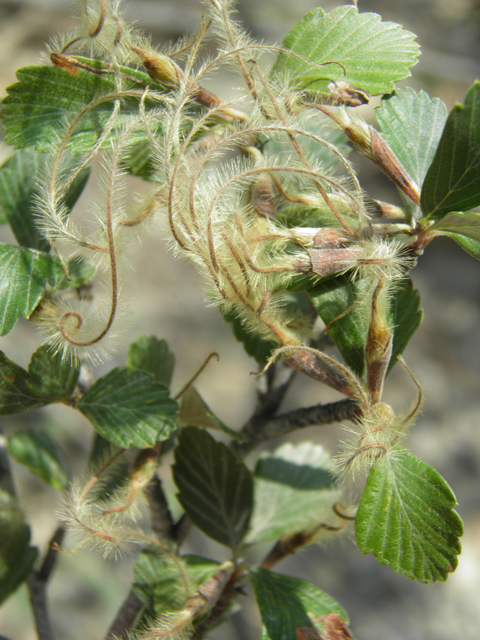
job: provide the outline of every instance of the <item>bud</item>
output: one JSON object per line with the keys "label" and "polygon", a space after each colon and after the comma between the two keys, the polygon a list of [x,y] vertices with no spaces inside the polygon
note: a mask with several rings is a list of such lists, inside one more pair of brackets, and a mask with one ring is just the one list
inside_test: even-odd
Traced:
{"label": "bud", "polygon": [[383,275],[374,292],[372,300],[372,315],[370,324],[366,349],[367,371],[368,387],[373,405],[381,400],[384,382],[392,352],[393,338],[393,332],[387,320],[386,315],[387,307],[385,299],[387,293],[385,284],[386,280]]}
{"label": "bud", "polygon": [[178,86],[182,76],[182,71],[170,58],[152,51],[146,51],[130,44],[130,48],[140,57],[145,68],[150,77],[161,84],[170,89],[174,89]]}

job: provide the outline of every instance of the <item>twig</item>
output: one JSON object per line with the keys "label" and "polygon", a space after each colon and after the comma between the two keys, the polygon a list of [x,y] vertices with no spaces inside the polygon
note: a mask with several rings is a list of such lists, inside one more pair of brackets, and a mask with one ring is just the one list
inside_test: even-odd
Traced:
{"label": "twig", "polygon": [[246,437],[246,441],[240,442],[236,441],[231,444],[233,450],[241,457],[246,455],[260,444],[265,441],[285,435],[295,430],[314,425],[324,425],[339,421],[354,419],[357,413],[357,406],[355,402],[349,399],[327,404],[319,404],[309,407],[297,409],[273,418],[265,422],[254,420],[247,423],[240,433]]}
{"label": "twig", "polygon": [[120,609],[106,636],[106,640],[115,640],[118,638],[122,638],[125,631],[134,625],[135,622],[142,610],[144,605],[133,589],[131,589]]}
{"label": "twig", "polygon": [[161,480],[156,475],[147,488],[147,496],[151,513],[152,527],[157,536],[162,540],[175,540],[174,533],[174,523],[162,486]]}

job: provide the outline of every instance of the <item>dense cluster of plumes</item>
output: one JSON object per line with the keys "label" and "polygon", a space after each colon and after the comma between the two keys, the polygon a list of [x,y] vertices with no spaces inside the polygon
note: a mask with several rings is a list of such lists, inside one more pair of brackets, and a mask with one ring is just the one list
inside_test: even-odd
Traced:
{"label": "dense cluster of plumes", "polygon": [[[39,226],[61,256],[79,256],[94,263],[106,281],[103,292],[92,301],[52,295],[37,315],[48,342],[72,357],[100,359],[107,354],[121,324],[121,287],[132,232],[144,227],[159,214],[167,218],[175,252],[190,259],[204,276],[208,296],[221,310],[234,312],[251,330],[277,342],[279,348],[274,357],[283,356],[292,366],[354,399],[360,408],[354,436],[339,460],[340,473],[364,471],[379,458],[392,453],[420,407],[422,393],[407,417],[398,417],[380,399],[392,351],[393,328],[387,319],[392,294],[413,263],[408,248],[408,232],[401,241],[392,236],[411,227],[408,219],[392,222],[381,216],[381,203],[374,204],[365,197],[352,167],[336,138],[339,126],[362,152],[381,166],[381,158],[375,156],[374,130],[351,113],[350,105],[361,104],[364,96],[345,83],[330,83],[329,94],[313,99],[296,90],[292,78],[267,75],[260,64],[263,53],[279,53],[300,57],[279,47],[255,43],[233,20],[230,0],[203,0],[209,13],[198,35],[159,52],[145,37],[125,25],[118,11],[118,3],[107,0],[84,1],[80,29],[50,44],[50,61],[73,75],[83,72],[104,75],[113,80],[114,90],[97,96],[89,106],[64,124],[57,140],[52,140],[52,160],[48,175],[40,177]],[[346,273],[363,283],[372,305],[368,305],[367,384],[336,360],[307,346],[312,332],[303,314],[286,305],[287,288],[299,275],[319,279]],[[103,201],[95,204],[88,225],[77,226],[68,218],[64,197],[73,181],[97,154],[101,156]],[[130,210],[126,204],[124,178],[131,152],[139,143],[147,145],[154,169],[150,176],[151,193]],[[86,114],[106,102],[114,106],[95,144],[72,163],[67,147]],[[205,88],[212,73],[225,66],[240,75],[246,89],[236,105],[224,101]],[[87,534],[95,530],[87,491],[82,490],[70,500],[65,517]],[[204,43],[214,35],[219,49],[214,57],[200,63]],[[300,215],[309,218],[312,213],[324,223],[313,228],[291,222]],[[146,71],[153,82],[144,84],[129,75],[129,68]],[[120,117],[124,100],[137,100],[138,112]],[[107,518],[117,520],[126,513],[112,510]],[[95,538],[104,546],[107,534],[100,532]],[[159,630],[153,637],[171,637]],[[82,55],[102,62],[95,65]]]}

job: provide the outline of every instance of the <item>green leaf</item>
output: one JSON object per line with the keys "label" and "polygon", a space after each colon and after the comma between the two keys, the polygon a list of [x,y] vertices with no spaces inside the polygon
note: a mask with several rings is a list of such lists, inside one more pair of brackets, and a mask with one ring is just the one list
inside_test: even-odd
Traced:
{"label": "green leaf", "polygon": [[129,150],[127,157],[123,164],[128,172],[147,181],[154,180],[156,166],[153,160],[151,144],[147,139],[134,145],[132,149]]}
{"label": "green leaf", "polygon": [[328,84],[332,81],[346,81],[356,88],[364,90],[373,95],[386,93],[394,90],[394,83],[410,75],[409,68],[416,64],[419,53],[419,46],[414,42],[415,36],[397,24],[389,22],[381,22],[381,17],[374,13],[358,13],[354,6],[341,6],[327,13],[319,8],[311,10],[290,32],[284,40],[283,47],[316,64],[325,64],[321,67],[314,66],[290,56],[286,53],[280,53],[272,71],[274,78],[288,76],[294,80],[297,88],[312,92],[328,93]]}
{"label": "green leaf", "polygon": [[[315,287],[307,291],[317,312],[327,325],[332,322],[329,332],[347,364],[362,379],[366,371],[366,348],[371,314],[372,298],[374,287],[366,280],[353,280],[345,275],[319,282]],[[396,356],[403,352],[413,334],[421,323],[423,312],[419,309],[420,299],[419,292],[413,288],[411,280],[406,278],[396,285],[387,317],[394,333],[392,355],[389,370],[393,368],[397,360]],[[338,317],[347,310],[350,310],[342,317]]]}
{"label": "green leaf", "polygon": [[19,317],[29,318],[43,296],[47,283],[55,287],[63,277],[64,273],[60,260],[45,253],[6,244],[0,244],[0,272],[2,276],[0,283],[0,336],[7,334],[16,323]]}
{"label": "green leaf", "polygon": [[195,426],[210,429],[218,429],[235,439],[241,441],[245,439],[241,434],[231,429],[226,425],[213,413],[194,387],[190,386],[183,394],[181,398],[179,417],[179,426]]}
{"label": "green leaf", "polygon": [[[137,561],[134,566],[134,582],[133,587],[137,594],[147,607],[150,617],[157,617],[162,613],[166,613],[178,610],[184,607],[189,596],[206,580],[214,575],[219,569],[219,563],[196,556],[186,556],[178,557],[176,562],[168,555],[155,548],[148,548],[141,552]],[[188,580],[188,590],[187,592],[184,577]]]}
{"label": "green leaf", "polygon": [[372,552],[381,564],[389,564],[396,573],[405,573],[408,578],[416,579],[425,583],[446,580],[450,572],[454,571],[458,563],[457,557],[461,550],[459,538],[463,533],[462,521],[453,509],[456,504],[455,496],[446,482],[437,471],[405,450],[401,449],[388,456],[384,456],[371,468],[363,496],[356,516],[356,536],[359,549],[365,554]]}
{"label": "green leaf", "polygon": [[32,356],[29,366],[29,387],[37,394],[45,397],[50,402],[62,400],[71,396],[76,386],[80,372],[79,364],[63,358],[61,352],[53,353],[45,346],[39,348]]}
{"label": "green leaf", "polygon": [[431,99],[424,91],[416,92],[410,88],[403,90],[396,90],[395,94],[382,99],[381,106],[374,111],[380,126],[383,136],[394,152],[411,178],[421,187],[428,169],[432,162],[442,134],[447,117],[447,106],[438,98]]}
{"label": "green leaf", "polygon": [[253,477],[251,473],[224,444],[215,441],[206,431],[193,427],[186,427],[181,430],[178,445],[175,452],[175,464],[173,468],[174,479],[179,491],[178,497],[186,512],[196,526],[213,539],[235,550],[239,547],[247,531],[253,504]]}
{"label": "green leaf", "polygon": [[61,353],[54,354],[48,351],[48,347],[40,347],[32,356],[27,372],[0,352],[0,415],[10,415],[42,407],[50,403],[61,401],[70,397],[75,389],[79,374],[78,364],[62,359]]}
{"label": "green leaf", "polygon": [[254,494],[254,507],[246,542],[255,543],[276,540],[286,532],[293,534],[307,529],[333,514],[332,506],[339,498],[340,492],[334,485],[334,478],[331,472],[330,458],[323,447],[310,442],[304,442],[298,445],[287,443],[281,446],[273,454],[264,454],[257,463],[254,474],[255,487]]}
{"label": "green leaf", "polygon": [[153,375],[143,371],[131,371],[127,368],[118,367],[114,369],[98,380],[84,395],[76,406],[89,420],[99,434],[107,440],[122,448],[136,447],[143,448],[152,446],[157,442],[165,440],[175,430],[178,407],[177,402],[169,397],[169,389],[164,385],[154,380]]}
{"label": "green leaf", "polygon": [[223,318],[232,325],[232,330],[237,341],[241,342],[247,354],[252,357],[263,367],[267,362],[271,354],[279,346],[276,342],[268,340],[249,330],[238,316],[234,310],[222,313]]}
{"label": "green leaf", "polygon": [[29,431],[16,433],[8,438],[8,443],[9,451],[16,460],[23,464],[34,474],[40,477],[53,487],[62,490],[66,489],[69,480],[63,468],[57,447],[54,442],[46,433],[42,433]]}
{"label": "green leaf", "polygon": [[[73,75],[66,69],[53,66],[31,66],[16,71],[19,82],[7,88],[8,96],[4,99],[2,113],[7,142],[18,148],[36,145],[37,151],[49,151],[62,129],[62,122],[72,121],[81,113],[86,110],[71,138],[69,146],[73,152],[88,152],[97,141],[106,125],[114,107],[114,99],[110,96],[118,94],[114,74],[102,73],[95,73],[82,69]],[[164,90],[145,73],[125,67],[119,67],[123,77],[123,90],[130,92],[136,90],[139,95],[123,97],[120,112],[111,135],[114,135],[126,125],[132,115],[137,116],[140,99],[147,84],[161,94]],[[99,69],[105,69],[103,63],[85,58],[77,57],[79,61]],[[146,99],[146,107],[160,106],[161,102]],[[147,137],[139,134],[139,139]]]}
{"label": "green leaf", "polygon": [[18,506],[17,502],[11,495],[4,491],[0,491],[0,604],[6,600],[20,585],[28,576],[32,570],[38,553],[36,548],[30,546],[30,529],[24,522],[23,515]]}
{"label": "green leaf", "polygon": [[411,278],[406,278],[398,283],[393,297],[388,317],[390,324],[393,328],[393,339],[392,354],[389,366],[389,372],[394,367],[397,362],[397,357],[403,353],[411,338],[422,322],[423,316],[423,310],[420,309],[420,294],[418,290],[414,288]]}
{"label": "green leaf", "polygon": [[[39,176],[46,166],[49,159],[48,155],[36,153],[33,148],[19,150],[0,168],[0,210],[7,219],[17,240],[20,245],[42,251],[49,251],[49,243],[38,232],[35,220],[36,209],[37,183]],[[90,167],[85,167],[74,180],[66,196],[65,203],[68,211],[72,208],[81,194],[90,174]],[[73,165],[71,156],[65,166]]]}
{"label": "green leaf", "polygon": [[175,355],[169,349],[165,340],[160,340],[153,336],[142,335],[133,342],[130,346],[127,358],[127,366],[132,371],[137,370],[146,371],[152,374],[155,380],[169,387],[171,382],[175,365]]}
{"label": "green leaf", "polygon": [[434,236],[436,232],[449,233],[455,233],[471,239],[477,242],[480,242],[480,213],[470,213],[454,212],[448,214],[436,222],[428,228],[428,232],[433,232]]}
{"label": "green leaf", "polygon": [[261,637],[270,640],[298,640],[297,630],[303,627],[312,628],[312,638],[314,630],[323,638],[327,616],[332,614],[338,616],[348,624],[348,619],[344,610],[333,598],[312,584],[302,580],[272,572],[262,567],[254,571],[250,571],[250,578],[252,582],[266,633]]}
{"label": "green leaf", "polygon": [[464,105],[456,104],[448,117],[440,142],[424,182],[420,202],[423,213],[428,219],[438,220],[451,211],[467,211],[480,205],[480,81],[473,84],[466,97]]}
{"label": "green leaf", "polygon": [[0,415],[8,415],[20,413],[45,406],[47,403],[44,398],[35,393],[30,387],[28,383],[30,378],[28,372],[5,356],[0,350]]}
{"label": "green leaf", "polygon": [[480,243],[464,236],[455,233],[445,232],[445,234],[453,239],[459,246],[473,257],[480,260]]}
{"label": "green leaf", "polygon": [[[366,367],[365,355],[371,312],[373,289],[370,282],[363,280],[353,280],[345,275],[321,281],[307,292],[316,310],[326,325],[332,322],[329,332],[340,351],[347,365],[361,378],[365,375]],[[342,317],[338,317],[348,309],[351,310]]]}
{"label": "green leaf", "polygon": [[86,283],[93,279],[96,273],[96,267],[90,263],[87,262],[83,259],[77,257],[68,262],[68,277],[66,273],[63,278],[56,287],[56,289],[79,288]]}

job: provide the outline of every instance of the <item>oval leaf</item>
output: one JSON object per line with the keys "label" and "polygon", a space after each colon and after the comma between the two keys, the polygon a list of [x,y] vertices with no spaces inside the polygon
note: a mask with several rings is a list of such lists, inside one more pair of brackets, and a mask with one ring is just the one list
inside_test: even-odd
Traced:
{"label": "oval leaf", "polygon": [[286,533],[293,534],[334,516],[332,505],[339,500],[340,492],[334,485],[334,478],[331,472],[330,457],[322,446],[309,442],[305,442],[298,445],[288,443],[277,449],[274,453],[263,455],[257,463],[254,474],[255,485],[254,506],[247,542],[254,543],[276,540]]}
{"label": "oval leaf", "polygon": [[[43,296],[47,283],[53,286],[57,285],[63,277],[64,273],[60,260],[45,253],[6,244],[0,244],[0,272],[2,276],[0,283],[0,336],[7,334],[16,323],[19,317],[29,318]],[[15,282],[15,286],[10,285]]]}
{"label": "oval leaf", "polygon": [[228,447],[214,440],[206,431],[193,427],[186,427],[180,431],[179,442],[175,452],[175,464],[173,468],[174,479],[179,491],[178,497],[186,512],[193,522],[210,537],[235,550],[240,546],[248,527],[253,505],[253,477],[250,471],[239,461]]}
{"label": "oval leaf", "polygon": [[175,429],[178,407],[176,401],[170,398],[168,387],[155,381],[150,373],[139,371],[131,371],[127,368],[119,368],[114,369],[96,382],[78,402],[77,407],[89,420],[99,434],[107,440],[122,448],[136,447],[143,448],[152,446],[157,442],[167,439]]}
{"label": "oval leaf", "polygon": [[[198,587],[206,580],[214,575],[219,570],[219,563],[196,556],[183,556],[174,561],[171,556],[161,552],[158,548],[148,548],[141,552],[137,561],[134,566],[134,581],[133,588],[148,608],[148,612],[151,617],[156,617],[163,613],[168,613],[183,608],[190,594],[195,592]],[[188,584],[184,584],[186,579]]]}
{"label": "oval leaf", "polygon": [[415,35],[405,30],[398,24],[387,22],[381,22],[381,17],[374,13],[358,13],[354,6],[341,6],[327,13],[319,8],[313,9],[290,32],[284,40],[283,47],[315,63],[325,65],[321,67],[310,65],[284,53],[280,53],[272,71],[274,77],[288,76],[294,79],[297,88],[313,93],[320,92],[328,93],[328,84],[332,81],[344,81],[373,95],[386,93],[394,89],[394,83],[410,75],[409,68],[416,64],[419,53],[419,46],[414,42]]}
{"label": "oval leaf", "polygon": [[18,506],[17,502],[11,495],[4,491],[0,491],[0,604],[6,600],[30,574],[38,554],[37,549],[29,545],[30,537],[30,529],[24,522],[23,515]]}
{"label": "oval leaf", "polygon": [[[20,245],[43,251],[49,251],[49,243],[39,233],[35,222],[37,187],[37,182],[39,174],[46,166],[49,159],[49,155],[36,153],[33,148],[18,150],[15,155],[6,162],[0,170],[0,212],[5,215],[17,240]],[[67,210],[71,209],[81,194],[90,174],[90,167],[85,167],[76,177],[69,189],[65,199]],[[67,169],[73,165],[71,156],[65,166]]]}
{"label": "oval leaf", "polygon": [[137,370],[146,371],[152,374],[157,382],[159,382],[169,387],[170,385],[175,365],[175,355],[169,349],[165,340],[160,340],[153,336],[142,335],[133,342],[130,346],[127,359],[127,365],[130,370]]}
{"label": "oval leaf", "polygon": [[363,496],[356,516],[356,536],[359,549],[365,554],[372,552],[381,564],[389,564],[396,573],[405,573],[408,578],[418,580],[425,583],[446,580],[450,572],[454,571],[458,563],[457,557],[461,550],[459,538],[463,533],[462,521],[453,508],[456,504],[455,497],[446,482],[437,471],[402,448],[390,456],[383,457],[371,468]]}
{"label": "oval leaf", "polygon": [[450,213],[436,222],[428,228],[428,232],[433,232],[434,236],[436,232],[455,233],[480,243],[480,214],[476,213],[469,213],[453,212],[455,213]]}
{"label": "oval leaf", "polygon": [[[373,288],[371,283],[365,280],[352,280],[347,276],[339,276],[320,282],[307,292],[317,312],[326,324],[332,323],[329,332],[348,366],[362,379],[366,371],[366,348],[371,315]],[[406,278],[396,284],[387,318],[394,333],[392,355],[389,367],[390,371],[397,361],[396,357],[403,352],[412,336],[422,321],[423,313],[419,308],[420,298],[418,290],[414,289],[410,278]],[[347,310],[346,314],[340,317]]]}
{"label": "oval leaf", "polygon": [[45,433],[25,431],[10,436],[8,443],[9,451],[16,460],[28,467],[30,472],[40,477],[52,486],[63,491],[67,487],[69,480],[63,468],[60,458],[58,450],[53,440]]}
{"label": "oval leaf", "polygon": [[416,92],[409,87],[404,90],[396,90],[395,94],[382,101],[380,107],[375,110],[375,114],[383,135],[411,178],[421,187],[428,169],[431,164],[442,134],[447,117],[447,107],[439,98],[430,99],[424,91]]}
{"label": "oval leaf", "polygon": [[311,637],[315,638],[314,631],[322,637],[333,615],[348,623],[348,618],[342,607],[330,596],[312,584],[302,580],[272,572],[263,568],[250,572],[250,576],[266,633],[262,636],[262,640],[299,640],[298,630],[311,628],[312,633]]}
{"label": "oval leaf", "polygon": [[432,163],[425,178],[421,195],[421,207],[424,215],[429,219],[438,220],[451,211],[467,211],[480,205],[480,81],[473,84],[466,97],[464,105],[457,104],[449,115],[439,144]]}
{"label": "oval leaf", "polygon": [[[51,151],[52,141],[58,138],[60,122],[71,121],[88,107],[93,106],[83,116],[70,140],[70,149],[76,152],[88,152],[96,143],[112,112],[114,105],[113,95],[118,94],[114,75],[106,73],[97,73],[74,67],[74,74],[66,69],[53,66],[32,66],[17,70],[17,77],[19,82],[7,88],[8,95],[3,102],[2,115],[4,119],[5,141],[17,148],[35,145],[37,151]],[[122,67],[120,69],[124,76],[124,91],[138,89],[138,97],[125,97],[112,136],[124,126],[129,117],[138,113],[139,101],[145,87],[154,85],[157,90],[161,90],[147,74],[134,69]],[[101,62],[81,57],[77,57],[80,62],[95,69],[105,68]],[[148,106],[158,105],[158,101],[147,100]]]}

